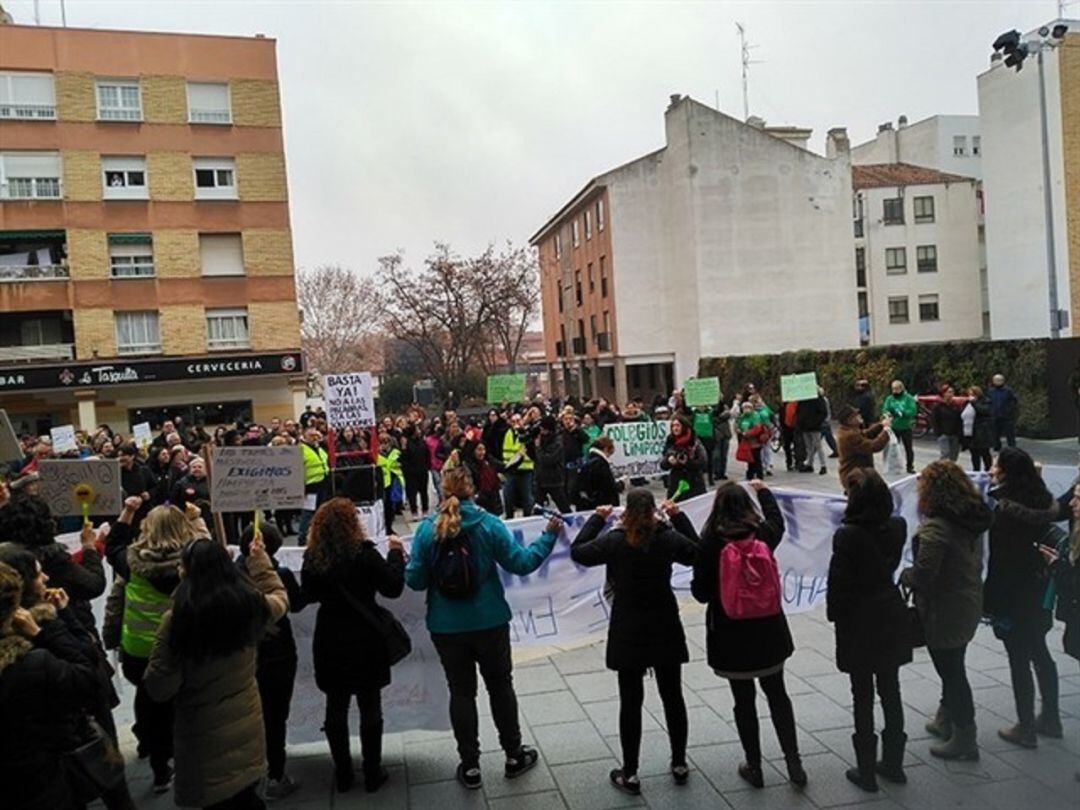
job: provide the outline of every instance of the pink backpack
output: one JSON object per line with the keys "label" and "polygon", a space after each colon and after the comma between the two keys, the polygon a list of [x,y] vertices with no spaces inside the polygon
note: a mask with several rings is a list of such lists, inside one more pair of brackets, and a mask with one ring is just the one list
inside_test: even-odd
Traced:
{"label": "pink backpack", "polygon": [[730,541],[722,548],[719,563],[719,590],[722,607],[729,618],[737,620],[760,618],[781,614],[781,589],[778,565],[768,545],[755,537],[745,539]]}

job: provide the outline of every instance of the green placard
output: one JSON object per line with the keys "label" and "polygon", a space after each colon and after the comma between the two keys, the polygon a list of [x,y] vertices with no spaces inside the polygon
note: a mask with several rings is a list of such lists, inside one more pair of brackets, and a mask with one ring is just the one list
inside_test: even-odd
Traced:
{"label": "green placard", "polygon": [[720,384],[718,376],[707,378],[694,378],[686,380],[684,387],[685,404],[690,407],[709,406],[717,404],[720,398]]}
{"label": "green placard", "polygon": [[781,389],[781,398],[783,402],[801,401],[815,399],[819,396],[816,372],[808,372],[798,374],[782,375],[780,379]]}
{"label": "green placard", "polygon": [[515,403],[523,401],[525,397],[526,379],[526,374],[505,374],[503,375],[491,375],[487,377],[487,399],[488,403],[496,404],[504,402],[510,402]]}

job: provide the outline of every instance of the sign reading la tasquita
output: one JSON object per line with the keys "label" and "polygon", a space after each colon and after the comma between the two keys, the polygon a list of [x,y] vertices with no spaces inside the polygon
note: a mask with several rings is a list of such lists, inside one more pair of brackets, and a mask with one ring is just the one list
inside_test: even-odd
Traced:
{"label": "sign reading la tasquita", "polygon": [[45,390],[86,387],[104,387],[130,384],[302,373],[302,359],[299,352],[270,354],[223,356],[203,356],[191,358],[103,361],[44,366],[0,368],[0,394],[12,391]]}

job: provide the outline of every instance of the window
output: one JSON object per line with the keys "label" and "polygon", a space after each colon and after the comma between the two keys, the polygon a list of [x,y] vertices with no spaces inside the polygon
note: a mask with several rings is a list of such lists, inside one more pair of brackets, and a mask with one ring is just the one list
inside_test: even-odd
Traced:
{"label": "window", "polygon": [[567,344],[565,324],[560,324],[560,337],[561,339],[557,346],[557,353],[561,356],[566,356],[566,350]]}
{"label": "window", "polygon": [[935,245],[923,245],[917,247],[917,271],[920,273],[926,273],[937,272],[937,254]]}
{"label": "window", "polygon": [[583,302],[582,276],[580,271],[575,271],[575,297],[577,306],[582,306]]}
{"label": "window", "polygon": [[935,205],[933,196],[921,196],[913,198],[915,223],[930,223],[935,221]]}
{"label": "window", "polygon": [[235,176],[235,158],[197,158],[193,159],[196,199],[237,199]]}
{"label": "window", "polygon": [[580,243],[579,228],[579,224],[576,217],[572,222],[572,246],[576,248]]}
{"label": "window", "polygon": [[243,252],[240,234],[200,234],[199,238],[202,275],[207,276],[235,276],[244,274]]}
{"label": "window", "polygon": [[593,267],[593,263],[587,263],[587,276],[589,292],[591,293],[595,292],[595,281]]}
{"label": "window", "polygon": [[981,136],[975,135],[971,137],[971,150],[973,156],[979,156],[981,153]]}
{"label": "window", "polygon": [[53,75],[48,73],[0,72],[0,118],[38,120],[56,120],[54,80]]}
{"label": "window", "polygon": [[605,218],[604,201],[602,198],[597,200],[596,209],[597,225],[598,231],[603,232],[605,228]]}
{"label": "window", "polygon": [[904,220],[903,197],[896,197],[883,200],[883,221],[885,225],[903,224]]}
{"label": "window", "polygon": [[855,250],[855,258],[857,281],[857,287],[866,287],[866,275],[865,248],[860,247]]}
{"label": "window", "polygon": [[906,248],[901,247],[897,248],[886,248],[886,273],[892,275],[907,273],[906,264]]}
{"label": "window", "polygon": [[231,308],[227,309],[206,309],[208,345],[209,350],[230,349],[241,349],[250,347],[247,308]]}
{"label": "window", "polygon": [[961,157],[966,156],[967,150],[967,137],[963,135],[958,135],[953,137],[953,152],[954,156]]}
{"label": "window", "polygon": [[113,278],[152,277],[155,275],[152,244],[148,236],[121,234],[109,234],[109,251],[111,274]]}
{"label": "window", "polygon": [[936,294],[919,295],[919,317],[921,322],[934,321],[939,321],[939,296]]}
{"label": "window", "polygon": [[598,332],[597,323],[597,316],[594,314],[590,316],[590,334],[595,343],[597,336]]}
{"label": "window", "polygon": [[858,313],[860,318],[866,317],[869,315],[868,294],[864,291],[860,291],[858,294]]}
{"label": "window", "polygon": [[562,282],[558,280],[557,285],[557,296],[558,312],[561,313],[564,311],[564,303],[563,299],[564,295],[563,291]]}
{"label": "window", "polygon": [[892,324],[904,324],[909,323],[908,299],[905,295],[901,297],[891,297],[888,299],[889,315],[889,322]]}
{"label": "window", "polygon": [[601,256],[599,261],[600,267],[600,275],[601,295],[606,298],[608,294],[608,288],[605,262],[607,257]]}
{"label": "window", "polygon": [[0,197],[12,199],[58,199],[61,195],[61,183],[60,154],[55,152],[9,152],[0,154]]}
{"label": "window", "polygon": [[584,212],[584,220],[585,236],[586,240],[591,240],[592,236],[592,224],[591,211],[587,208]]}
{"label": "window", "polygon": [[187,87],[188,117],[190,123],[209,124],[231,124],[231,110],[229,88],[228,84],[220,83],[188,82]]}
{"label": "window", "polygon": [[156,353],[161,351],[161,344],[158,311],[138,311],[134,312],[115,312],[116,324],[116,342],[118,354],[135,354]]}
{"label": "window", "polygon": [[603,311],[603,317],[604,333],[611,333],[610,311]]}
{"label": "window", "polygon": [[148,199],[145,157],[110,157],[106,156],[102,158],[103,182],[103,199]]}
{"label": "window", "polygon": [[139,81],[135,80],[98,80],[97,87],[98,120],[126,121],[142,121],[142,116]]}
{"label": "window", "polygon": [[562,257],[562,247],[561,234],[557,231],[554,236],[554,248],[556,260]]}

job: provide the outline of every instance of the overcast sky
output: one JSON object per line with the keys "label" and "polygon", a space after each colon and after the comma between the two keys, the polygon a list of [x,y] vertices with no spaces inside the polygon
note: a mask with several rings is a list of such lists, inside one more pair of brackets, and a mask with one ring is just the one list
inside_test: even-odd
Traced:
{"label": "overcast sky", "polygon": [[[846,125],[854,144],[872,138],[878,124],[905,113],[912,122],[937,113],[977,113],[975,76],[988,66],[989,43],[1004,29],[1029,30],[1056,16],[1055,0],[896,0],[707,2],[469,3],[257,2],[253,0],[66,0],[69,26],[268,36],[277,38],[296,260],[300,268],[335,262],[368,274],[379,256],[404,248],[408,262],[419,262],[439,240],[466,254],[509,239],[521,244],[593,176],[663,145],[662,114],[671,93],[687,94],[729,113],[742,118],[739,44],[734,21],[743,21],[760,63],[751,66],[750,111],[771,123],[813,127],[812,148],[821,152],[826,129]],[[0,0],[20,23],[33,23],[33,0]],[[40,0],[42,24],[60,24],[59,0]]]}

